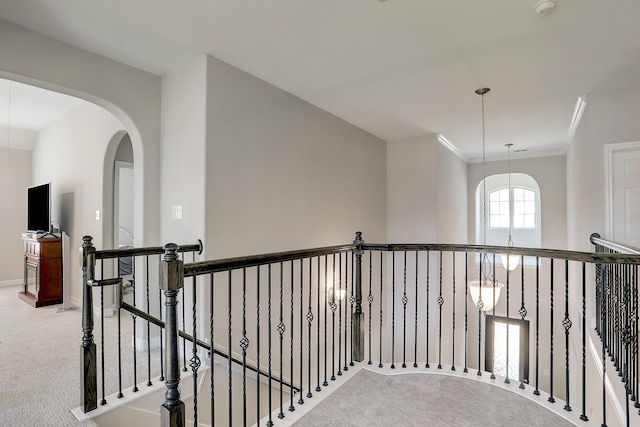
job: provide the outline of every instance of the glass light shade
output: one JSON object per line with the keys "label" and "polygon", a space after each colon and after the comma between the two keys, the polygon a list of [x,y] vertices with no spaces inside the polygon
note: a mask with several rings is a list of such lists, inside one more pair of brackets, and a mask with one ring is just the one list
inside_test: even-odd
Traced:
{"label": "glass light shade", "polygon": [[520,258],[520,256],[515,254],[501,254],[500,256],[503,267],[508,270],[511,271],[517,268],[519,264]]}
{"label": "glass light shade", "polygon": [[330,302],[333,298],[334,298],[339,301],[343,301],[345,299],[347,291],[343,289],[334,289],[333,287],[329,287],[328,290],[328,298]]}
{"label": "glass light shade", "polygon": [[501,289],[504,285],[501,283],[496,281],[494,287],[494,282],[489,279],[475,279],[468,283],[471,297],[477,308],[480,298],[482,301],[482,305],[481,310],[486,312],[492,310],[497,303],[499,299]]}

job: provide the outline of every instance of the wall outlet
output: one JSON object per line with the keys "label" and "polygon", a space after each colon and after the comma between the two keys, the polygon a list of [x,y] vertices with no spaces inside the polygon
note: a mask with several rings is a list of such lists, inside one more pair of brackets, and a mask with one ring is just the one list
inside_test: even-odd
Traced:
{"label": "wall outlet", "polygon": [[101,220],[101,212],[100,210],[96,210],[95,213],[95,217],[97,221]]}
{"label": "wall outlet", "polygon": [[173,206],[172,207],[172,219],[182,219],[183,215],[182,206],[180,205],[175,205]]}

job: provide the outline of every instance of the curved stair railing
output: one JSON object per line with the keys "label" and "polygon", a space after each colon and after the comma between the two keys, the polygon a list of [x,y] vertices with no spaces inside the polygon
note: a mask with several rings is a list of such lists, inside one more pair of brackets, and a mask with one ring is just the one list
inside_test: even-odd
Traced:
{"label": "curved stair railing", "polygon": [[[607,425],[607,414],[611,414],[606,387],[590,382],[600,361],[587,356],[587,329],[593,325],[603,340],[601,359],[612,358],[620,374],[627,398],[626,420],[609,419],[610,425],[638,423],[640,416],[631,409],[638,406],[638,269],[640,254],[608,250],[596,236],[592,237],[596,252],[585,252],[494,246],[435,244],[367,244],[358,232],[353,244],[210,261],[184,262],[176,244],[165,245],[159,269],[159,286],[164,314],[157,323],[123,302],[120,307],[164,329],[166,401],[158,403],[163,427],[187,423],[206,425],[274,425],[306,402],[319,397],[356,363],[401,372],[422,371],[442,373],[455,371],[471,378],[483,377],[536,399],[578,425]],[[529,326],[520,348],[530,354],[511,371],[515,357],[507,350],[504,371],[490,349],[494,340],[516,341],[512,326]],[[226,365],[224,378],[214,378],[215,370],[209,369],[211,390],[199,390],[195,385],[203,374],[201,358],[208,356],[200,347],[228,357],[218,363]],[[190,368],[194,379],[193,404],[186,408],[180,397],[180,372]],[[90,245],[85,250],[86,291],[111,282],[94,280]],[[504,269],[498,260],[502,254],[518,255],[520,262],[515,270]],[[507,322],[501,337],[486,331],[497,321]],[[486,279],[484,289],[471,298],[478,277]],[[180,337],[191,344],[191,349],[180,345]],[[232,399],[239,399],[238,410],[232,410]],[[267,386],[250,389],[251,381]],[[192,307],[180,309],[186,300]]]}

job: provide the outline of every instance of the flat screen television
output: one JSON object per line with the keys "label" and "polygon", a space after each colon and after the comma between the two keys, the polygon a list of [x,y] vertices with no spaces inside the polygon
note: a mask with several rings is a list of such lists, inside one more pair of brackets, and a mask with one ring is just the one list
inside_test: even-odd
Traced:
{"label": "flat screen television", "polygon": [[31,232],[49,232],[50,224],[50,183],[28,188],[27,203],[28,218],[27,219],[27,229]]}

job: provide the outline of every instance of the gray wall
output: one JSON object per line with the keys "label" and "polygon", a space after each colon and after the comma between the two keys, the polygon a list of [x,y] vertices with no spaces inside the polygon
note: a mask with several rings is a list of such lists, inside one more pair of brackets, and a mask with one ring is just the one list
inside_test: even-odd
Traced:
{"label": "gray wall", "polygon": [[0,287],[4,281],[7,285],[22,283],[23,273],[23,257],[24,251],[23,244],[20,239],[21,233],[26,232],[27,212],[27,188],[31,185],[32,155],[31,151],[0,148],[0,243]]}

